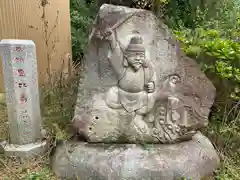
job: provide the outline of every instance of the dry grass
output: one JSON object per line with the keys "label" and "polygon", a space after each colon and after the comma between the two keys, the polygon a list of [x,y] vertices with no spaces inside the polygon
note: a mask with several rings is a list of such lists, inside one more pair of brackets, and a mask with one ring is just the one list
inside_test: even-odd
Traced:
{"label": "dry grass", "polygon": [[8,121],[7,112],[6,105],[4,103],[0,103],[0,140],[3,139],[8,139],[8,134],[7,127],[8,129],[7,119]]}
{"label": "dry grass", "polygon": [[234,107],[229,110],[228,111],[226,107],[225,115],[223,119],[224,120],[217,120],[218,118],[216,117],[213,119],[205,133],[211,140],[214,145],[218,151],[221,159],[221,166],[217,172],[216,173],[215,179],[218,180],[240,180],[240,115],[240,100]]}
{"label": "dry grass", "polygon": [[[50,180],[57,180],[54,176],[50,171],[48,167],[49,162],[48,153],[43,157],[37,157],[36,159],[32,159],[28,161],[21,161],[20,159],[12,158],[6,158],[2,155],[0,155],[0,180],[27,180],[40,179],[45,180],[43,179]],[[0,139],[4,139],[4,140],[8,139],[8,134],[7,130],[7,128],[8,130],[6,105],[4,104],[0,104]]]}
{"label": "dry grass", "polygon": [[35,179],[42,180],[57,180],[57,179],[50,170],[48,166],[49,159],[41,157],[27,161],[22,162],[18,159],[10,158],[5,158],[0,156],[0,172],[1,170],[0,179],[3,180],[31,180]]}
{"label": "dry grass", "polygon": [[[47,88],[42,87],[40,92],[41,100],[41,106],[43,122],[44,126],[48,133],[47,138],[52,146],[56,145],[56,141],[69,138],[69,122],[72,118],[77,91],[78,83],[79,76],[75,76],[70,79],[64,80],[63,76],[57,76],[63,78],[60,80],[55,80],[54,88],[50,90]],[[34,158],[28,161],[21,161],[20,159],[12,158],[5,158],[2,154],[0,157],[0,180],[54,180],[58,179],[54,176],[49,167],[50,160],[49,155],[51,151],[51,147],[48,152],[43,156]],[[7,109],[5,103],[0,103],[0,139],[4,140],[9,139],[8,136]],[[48,102],[48,97],[51,96],[51,102]]]}

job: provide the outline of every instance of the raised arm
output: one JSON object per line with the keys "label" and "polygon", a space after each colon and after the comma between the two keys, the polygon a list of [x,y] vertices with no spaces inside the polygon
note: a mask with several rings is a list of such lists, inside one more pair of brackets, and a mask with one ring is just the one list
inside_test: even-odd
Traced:
{"label": "raised arm", "polygon": [[124,58],[123,53],[121,49],[120,45],[116,38],[115,34],[111,29],[107,29],[106,33],[104,35],[103,39],[109,41],[110,46],[108,54],[108,58],[107,56],[109,62],[113,68],[118,78],[120,78],[124,72],[123,59]]}

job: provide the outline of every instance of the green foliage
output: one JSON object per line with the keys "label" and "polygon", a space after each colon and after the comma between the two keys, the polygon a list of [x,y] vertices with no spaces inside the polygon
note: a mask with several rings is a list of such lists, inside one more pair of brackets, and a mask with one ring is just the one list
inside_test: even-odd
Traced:
{"label": "green foliage", "polygon": [[[191,22],[185,19],[186,14],[181,16],[182,20],[174,16],[167,19],[169,24],[175,29],[174,31],[176,36],[182,43],[181,47],[187,55],[196,59],[199,63],[204,71],[213,82],[217,90],[217,96],[213,112],[219,119],[223,119],[225,112],[225,105],[231,110],[240,99],[240,41],[239,37],[240,33],[240,1],[222,0],[214,5],[215,9],[210,10],[206,7],[203,11],[199,5],[194,12],[195,17],[192,19],[195,25],[189,26],[188,22]],[[186,12],[180,12],[184,14]]]}
{"label": "green foliage", "polygon": [[50,170],[46,168],[42,168],[40,172],[33,172],[29,174],[25,177],[23,178],[26,180],[42,180],[53,179],[54,177],[52,173],[51,171],[50,173]]}
{"label": "green foliage", "polygon": [[178,27],[178,28],[183,26],[187,28],[194,29],[198,27],[210,27],[214,28],[216,26],[227,29],[232,29],[238,20],[236,19],[236,15],[239,14],[239,9],[236,8],[237,4],[239,4],[239,0],[169,0],[166,7],[166,12],[165,16],[166,22],[170,27],[174,28]]}
{"label": "green foliage", "polygon": [[[156,13],[158,17],[163,17],[165,21],[174,31],[177,37],[182,43],[182,48],[186,53],[189,56],[196,58],[216,87],[218,93],[216,102],[225,102],[229,101],[234,104],[238,100],[240,99],[240,50],[239,44],[240,28],[240,1],[236,0],[154,0],[132,0],[127,4],[139,8],[151,9]],[[89,34],[97,12],[97,1],[85,0],[71,0],[72,45],[73,51],[73,57],[80,59],[82,58],[87,46]],[[126,3],[127,2],[114,0],[114,4]],[[111,2],[109,1],[101,1],[104,2]]]}
{"label": "green foliage", "polygon": [[203,65],[203,70],[207,72],[211,72],[211,74],[215,74],[220,80],[224,81],[227,86],[225,87],[230,96],[231,97],[238,100],[240,99],[239,89],[240,79],[240,44],[230,39],[226,39],[221,36],[221,32],[213,29],[208,29],[198,28],[193,31],[188,29],[180,31],[175,31],[177,37],[183,44],[183,49],[187,55],[197,58],[199,62]]}
{"label": "green foliage", "polygon": [[96,2],[92,0],[72,0],[70,1],[71,13],[70,11],[71,19],[72,39],[72,46],[73,56],[74,60],[78,60],[82,58],[86,49],[88,41],[88,37],[95,18],[96,12]]}

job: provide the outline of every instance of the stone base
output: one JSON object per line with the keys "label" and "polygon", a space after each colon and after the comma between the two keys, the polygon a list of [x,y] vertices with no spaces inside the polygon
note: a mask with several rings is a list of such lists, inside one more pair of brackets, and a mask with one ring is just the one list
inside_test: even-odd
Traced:
{"label": "stone base", "polygon": [[57,146],[57,147],[52,158],[52,169],[60,179],[72,179],[72,180],[80,178],[82,180],[174,180],[183,178],[195,180],[199,180],[203,177],[210,176],[219,165],[219,158],[211,142],[204,136],[200,133],[198,133],[189,141],[176,144],[153,144],[149,145],[119,144],[91,144],[80,142],[67,142]]}
{"label": "stone base", "polygon": [[34,143],[23,145],[8,144],[6,141],[2,141],[4,142],[0,142],[0,153],[4,153],[6,155],[4,156],[13,157],[27,158],[42,155],[45,151],[46,153],[47,147],[47,142],[45,141]]}

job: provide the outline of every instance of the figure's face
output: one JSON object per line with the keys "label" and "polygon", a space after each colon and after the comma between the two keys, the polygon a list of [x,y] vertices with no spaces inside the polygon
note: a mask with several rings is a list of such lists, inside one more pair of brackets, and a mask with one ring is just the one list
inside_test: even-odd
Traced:
{"label": "figure's face", "polygon": [[180,77],[176,76],[178,75],[173,75],[170,79],[171,83],[175,85],[176,84],[180,81]]}
{"label": "figure's face", "polygon": [[128,51],[127,54],[127,60],[130,66],[134,68],[135,71],[137,71],[141,68],[143,63],[145,59],[145,52],[141,51],[138,52],[134,51]]}

